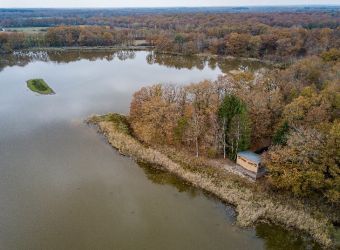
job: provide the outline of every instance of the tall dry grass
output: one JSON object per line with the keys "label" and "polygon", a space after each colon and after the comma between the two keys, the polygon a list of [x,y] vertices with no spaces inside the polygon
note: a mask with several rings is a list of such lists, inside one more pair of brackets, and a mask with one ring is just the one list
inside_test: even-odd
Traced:
{"label": "tall dry grass", "polygon": [[241,226],[250,226],[259,221],[265,221],[300,230],[308,234],[325,247],[330,247],[334,246],[333,231],[334,227],[325,214],[317,213],[314,214],[311,209],[301,204],[295,205],[288,201],[277,199],[263,192],[259,192],[252,184],[220,169],[207,166],[203,163],[193,159],[188,162],[188,158],[181,158],[181,153],[177,154],[173,151],[164,149],[156,150],[141,143],[132,136],[126,118],[120,115],[111,114],[106,116],[94,116],[89,119],[88,123],[97,125],[98,131],[106,137],[108,142],[122,154],[133,157],[135,159],[157,165],[178,176],[188,182],[215,195],[224,201],[235,206],[237,213],[237,223]]}

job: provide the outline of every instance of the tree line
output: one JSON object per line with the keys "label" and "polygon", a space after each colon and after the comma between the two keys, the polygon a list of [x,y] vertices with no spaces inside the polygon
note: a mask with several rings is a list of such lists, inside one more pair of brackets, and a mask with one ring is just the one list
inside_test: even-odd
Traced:
{"label": "tree line", "polygon": [[62,26],[60,27],[49,28],[45,36],[46,42],[49,46],[61,47],[74,46],[109,46],[125,44],[127,45],[131,44],[134,40],[131,33],[126,30],[116,30],[109,27],[97,26]]}
{"label": "tree line", "polygon": [[235,160],[237,152],[247,149],[269,148],[264,157],[264,161],[269,171],[267,182],[275,189],[289,191],[298,196],[320,196],[334,203],[340,202],[340,120],[339,87],[340,58],[339,49],[316,56],[306,57],[285,69],[259,70],[255,72],[246,71],[222,76],[216,81],[205,81],[187,86],[165,85],[160,84],[143,88],[134,94],[130,109],[130,120],[132,128],[138,138],[148,144],[155,145],[167,145],[190,152],[195,155],[215,158],[224,156]]}
{"label": "tree line", "polygon": [[190,54],[204,53],[208,52],[212,54],[223,55],[238,57],[247,57],[265,59],[273,61],[289,61],[309,55],[314,55],[331,48],[340,48],[340,29],[331,29],[327,28],[310,30],[302,28],[285,28],[265,27],[255,32],[251,30],[232,31],[219,27],[205,30],[201,32],[189,31],[191,32],[180,32],[164,31],[155,35],[148,36],[147,38],[150,44],[154,45],[157,51],[165,51],[173,53]]}
{"label": "tree line", "polygon": [[273,27],[284,27],[288,28],[298,26],[309,29],[316,28],[336,28],[340,22],[338,6],[320,7],[314,6],[309,8],[289,7],[251,7],[241,10],[238,8],[225,8],[221,7],[213,8],[152,8],[108,9],[0,9],[0,26],[5,27],[50,27],[68,25],[93,25],[126,28],[132,27],[137,28],[180,29],[192,30],[202,28],[223,26],[228,27],[253,24],[264,24]]}
{"label": "tree line", "polygon": [[82,46],[103,46],[126,45],[131,45],[135,39],[132,33],[127,30],[121,30],[111,29],[110,27],[98,26],[60,26],[49,28],[46,33],[34,34],[19,32],[0,32],[0,52],[7,53],[20,49],[36,47],[59,47]]}
{"label": "tree line", "polygon": [[[191,55],[199,53],[207,53],[226,56],[261,58],[273,61],[291,61],[306,56],[317,55],[323,51],[340,47],[340,19],[339,12],[307,12],[299,13],[282,13],[197,13],[157,14],[105,16],[93,16],[83,17],[85,22],[68,22],[69,14],[62,18],[62,23],[49,23],[47,17],[33,19],[44,23],[38,24],[47,27],[61,25],[49,28],[47,34],[20,34],[4,32],[0,32],[0,51],[5,52],[22,48],[45,46],[93,46],[126,45],[132,44],[134,40],[144,40],[150,45],[154,46],[156,51]],[[29,20],[26,16],[19,26],[29,26]],[[12,23],[6,23],[5,18],[1,21],[11,27]]]}

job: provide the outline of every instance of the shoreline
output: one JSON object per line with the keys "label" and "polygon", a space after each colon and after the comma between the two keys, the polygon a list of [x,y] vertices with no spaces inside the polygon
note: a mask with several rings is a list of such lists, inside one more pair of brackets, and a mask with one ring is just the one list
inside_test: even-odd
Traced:
{"label": "shoreline", "polygon": [[208,59],[219,59],[236,60],[252,62],[256,62],[265,64],[270,65],[274,67],[282,67],[285,65],[290,63],[283,62],[279,62],[262,59],[251,57],[239,57],[228,55],[222,55],[206,53],[202,53],[190,54],[188,55],[184,53],[172,52],[164,51],[160,51],[152,50],[156,53],[167,55],[179,56],[183,56],[192,57],[190,56],[204,57]]}
{"label": "shoreline", "polygon": [[68,51],[100,51],[107,52],[123,50],[131,50],[136,51],[147,50],[151,50],[154,48],[151,46],[77,46],[75,47],[36,47],[18,50],[19,52],[22,51],[26,52],[33,51],[31,52],[40,51],[52,51],[56,52],[63,51],[61,52]]}
{"label": "shoreline", "polygon": [[165,148],[157,148],[157,150],[143,144],[134,138],[133,134],[130,129],[128,121],[126,116],[115,114],[110,114],[101,116],[91,116],[85,123],[97,126],[97,131],[104,136],[109,144],[123,155],[132,157],[136,160],[155,165],[175,175],[196,187],[206,191],[212,194],[224,202],[234,206],[237,213],[237,225],[244,227],[248,227],[260,222],[264,222],[271,223],[283,226],[288,229],[293,228],[309,235],[318,243],[327,248],[335,247],[334,228],[328,214],[314,208],[307,207],[303,202],[296,202],[296,200],[282,200],[265,192],[257,190],[256,185],[240,177],[213,166],[198,166],[194,159],[184,158],[179,152],[169,151]]}
{"label": "shoreline", "polygon": [[237,59],[242,61],[255,62],[266,64],[271,66],[281,68],[290,63],[284,62],[279,62],[262,59],[257,58],[245,57],[237,57],[229,55],[221,55],[206,53],[202,53],[190,54],[190,55],[183,53],[170,52],[166,51],[156,51],[154,46],[141,46],[129,45],[127,46],[83,46],[61,47],[35,47],[16,50],[12,52],[6,54],[13,54],[13,52],[35,52],[39,51],[54,52],[89,52],[93,51],[94,52],[98,51],[99,52],[113,52],[122,50],[133,51],[152,51],[159,54],[176,56],[193,57],[197,57],[211,59],[219,59],[235,60]]}

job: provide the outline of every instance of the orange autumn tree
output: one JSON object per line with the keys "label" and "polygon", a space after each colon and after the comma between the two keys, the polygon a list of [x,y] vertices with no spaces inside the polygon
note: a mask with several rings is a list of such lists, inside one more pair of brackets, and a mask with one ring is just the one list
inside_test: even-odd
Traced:
{"label": "orange autumn tree", "polygon": [[175,86],[171,86],[153,85],[155,86],[143,88],[134,94],[130,109],[130,118],[132,127],[139,139],[147,143],[159,144],[164,143],[169,144],[173,144],[173,133],[179,114],[177,113],[178,107],[174,98],[171,98],[170,93],[177,90]]}
{"label": "orange autumn tree", "polygon": [[144,88],[135,93],[130,108],[130,119],[132,128],[139,139],[147,143],[154,144],[162,144],[173,145],[177,147],[184,147],[193,152],[197,155],[216,152],[219,143],[218,134],[219,126],[216,113],[219,105],[219,98],[214,83],[208,81],[204,81],[198,84],[193,84],[186,87],[181,87],[173,85],[156,85]]}
{"label": "orange autumn tree", "polygon": [[320,194],[325,197],[328,201],[335,203],[340,203],[340,170],[339,166],[340,162],[340,121],[338,120],[333,123],[325,124],[323,130],[319,130],[308,128],[297,128],[291,131],[285,146],[279,145],[273,147],[267,154],[265,158],[265,163],[270,172],[269,179],[270,183],[276,188],[289,191],[298,196],[311,196],[316,194]]}

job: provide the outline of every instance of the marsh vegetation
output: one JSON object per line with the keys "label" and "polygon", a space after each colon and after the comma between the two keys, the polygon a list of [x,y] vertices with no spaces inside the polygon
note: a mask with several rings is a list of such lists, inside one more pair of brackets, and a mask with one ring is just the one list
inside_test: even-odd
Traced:
{"label": "marsh vegetation", "polygon": [[31,79],[27,81],[27,86],[31,91],[44,95],[48,95],[55,94],[55,93],[43,79]]}

